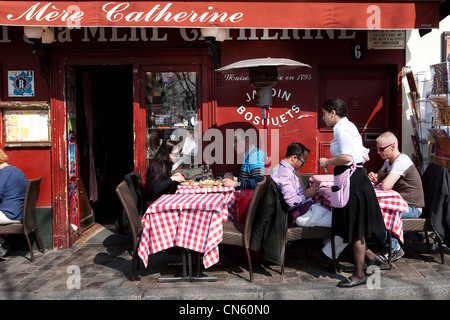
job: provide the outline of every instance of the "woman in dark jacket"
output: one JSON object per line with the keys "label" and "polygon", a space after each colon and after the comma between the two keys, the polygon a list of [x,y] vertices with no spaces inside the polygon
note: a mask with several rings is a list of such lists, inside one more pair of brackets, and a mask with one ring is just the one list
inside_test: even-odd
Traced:
{"label": "woman in dark jacket", "polygon": [[172,182],[181,182],[185,181],[185,177],[179,172],[172,174],[173,168],[173,164],[179,159],[180,147],[176,141],[170,140],[165,140],[160,146],[154,158],[150,162],[146,174],[146,181],[144,189],[147,197],[147,207],[161,196],[164,194],[169,193],[171,188]]}

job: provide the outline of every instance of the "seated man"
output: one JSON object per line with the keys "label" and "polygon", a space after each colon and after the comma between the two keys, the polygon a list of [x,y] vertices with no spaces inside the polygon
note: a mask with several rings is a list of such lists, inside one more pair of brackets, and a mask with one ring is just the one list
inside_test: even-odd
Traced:
{"label": "seated man", "polygon": [[243,130],[237,130],[234,139],[234,148],[239,157],[245,151],[242,165],[239,173],[239,177],[234,177],[230,174],[226,174],[221,183],[225,186],[232,186],[238,189],[255,189],[257,183],[263,180],[265,175],[265,156],[263,152],[257,148],[254,144],[250,144],[250,140],[248,136],[245,136]]}
{"label": "seated man", "polygon": [[[0,147],[0,224],[20,223],[22,218],[24,202],[28,181],[24,173],[18,168],[7,163],[8,157],[4,151]],[[9,246],[5,242],[5,240],[0,235],[0,257],[5,256],[9,250]]]}
{"label": "seated man", "polygon": [[[387,131],[379,136],[376,140],[377,142],[377,152],[385,161],[382,167],[377,173],[371,172],[368,175],[372,183],[379,184],[383,190],[387,190],[391,189],[398,192],[408,204],[408,212],[402,212],[402,218],[414,218],[419,217],[425,204],[421,178],[419,172],[410,158],[406,155],[401,153],[398,148],[398,141],[395,135],[391,132]],[[396,238],[392,238],[392,261],[396,261],[404,255],[404,252]],[[390,245],[387,242],[386,246]]]}
{"label": "seated man", "polygon": [[[308,160],[310,151],[303,144],[296,142],[292,142],[287,148],[285,157],[275,169],[271,176],[280,191],[283,195],[288,207],[289,221],[289,227],[297,226],[308,227],[320,226],[327,227],[331,227],[332,215],[332,211],[328,208],[318,203],[314,203],[314,197],[317,191],[314,185],[305,190],[302,187],[298,178],[295,174],[295,171],[301,168]],[[341,237],[335,236],[335,252],[337,258],[347,245]],[[322,251],[328,258],[332,259],[331,241],[327,239]]]}

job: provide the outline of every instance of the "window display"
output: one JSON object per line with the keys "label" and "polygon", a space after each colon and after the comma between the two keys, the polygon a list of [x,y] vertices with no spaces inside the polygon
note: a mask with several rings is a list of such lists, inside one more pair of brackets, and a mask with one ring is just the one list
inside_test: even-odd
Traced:
{"label": "window display", "polygon": [[[146,126],[147,130],[147,161],[154,157],[160,144],[166,139],[179,140],[183,145],[183,159],[187,160],[194,155],[196,148],[192,146],[192,138],[198,122],[197,85],[197,72],[146,72],[146,100],[147,122]],[[194,162],[188,161],[184,161],[184,164],[189,164]]]}

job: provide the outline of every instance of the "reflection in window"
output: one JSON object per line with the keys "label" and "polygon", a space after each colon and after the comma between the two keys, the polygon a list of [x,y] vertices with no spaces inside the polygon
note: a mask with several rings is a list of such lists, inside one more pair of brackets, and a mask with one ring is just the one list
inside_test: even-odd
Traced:
{"label": "reflection in window", "polygon": [[[147,121],[146,125],[147,131],[147,160],[152,159],[162,141],[171,138],[176,140],[179,138],[173,136],[175,129],[185,129],[193,134],[198,122],[197,87],[197,72],[146,72],[146,101]],[[194,139],[186,139],[183,150],[184,157],[192,157],[197,147],[188,142]]]}

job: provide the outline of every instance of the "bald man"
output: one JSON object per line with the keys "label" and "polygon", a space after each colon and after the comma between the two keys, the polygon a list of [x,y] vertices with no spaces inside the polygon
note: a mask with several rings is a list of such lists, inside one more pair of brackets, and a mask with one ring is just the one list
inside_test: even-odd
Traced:
{"label": "bald man", "polygon": [[[370,180],[375,184],[379,184],[383,190],[394,190],[398,192],[408,204],[408,212],[402,212],[402,218],[414,218],[419,217],[425,204],[421,178],[419,172],[410,158],[406,155],[400,152],[398,148],[398,140],[392,132],[387,131],[379,136],[376,140],[377,142],[377,153],[385,161],[382,167],[377,173],[371,172],[368,175]],[[392,262],[401,257],[404,253],[399,244],[397,239],[393,239],[392,245],[393,251]]]}

